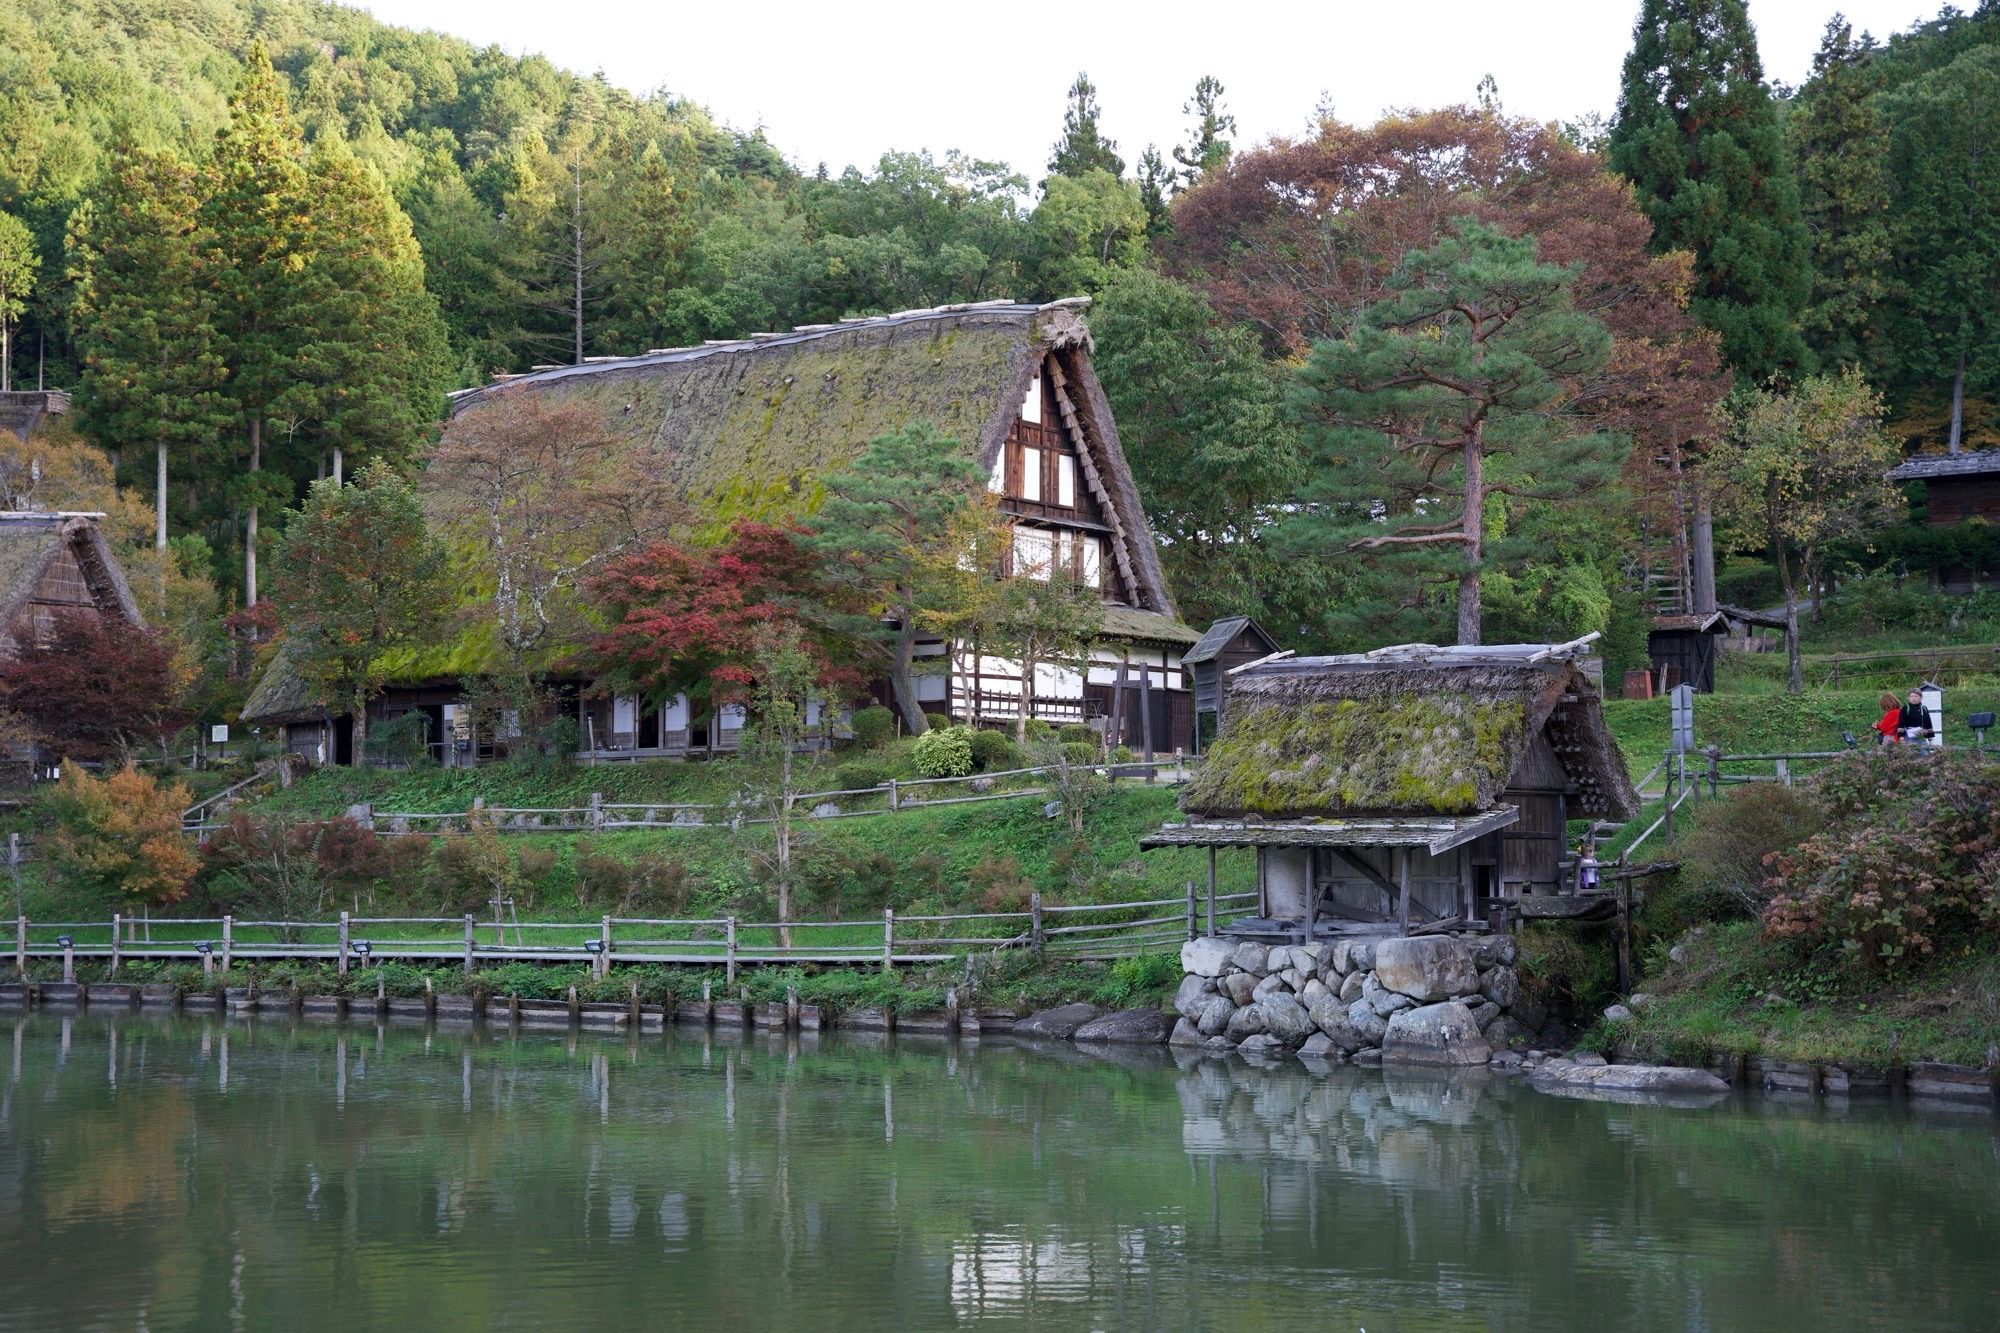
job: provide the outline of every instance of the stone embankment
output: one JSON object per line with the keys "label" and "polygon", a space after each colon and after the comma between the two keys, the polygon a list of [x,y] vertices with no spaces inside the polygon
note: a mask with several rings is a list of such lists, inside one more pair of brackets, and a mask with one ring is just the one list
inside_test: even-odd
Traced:
{"label": "stone embankment", "polygon": [[1199,938],[1182,946],[1183,980],[1174,999],[1179,1018],[1169,1039],[1173,1045],[1268,1055],[1291,1053],[1333,1062],[1458,1066],[1487,1064],[1495,1052],[1533,1038],[1549,1017],[1543,1007],[1525,995],[1516,969],[1517,947],[1510,937],[1413,936],[1372,941],[1341,941],[1271,946],[1222,938]]}

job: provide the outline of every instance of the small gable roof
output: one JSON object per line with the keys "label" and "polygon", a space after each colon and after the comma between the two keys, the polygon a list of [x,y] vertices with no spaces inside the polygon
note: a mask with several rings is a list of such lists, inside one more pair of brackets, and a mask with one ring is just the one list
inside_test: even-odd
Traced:
{"label": "small gable roof", "polygon": [[1922,480],[1936,478],[2000,473],[2000,449],[1945,454],[1920,455],[1910,458],[1886,474],[1886,479],[1892,481]]}
{"label": "small gable roof", "polygon": [[144,623],[111,545],[98,524],[101,514],[76,512],[0,512],[0,633],[25,606],[65,547],[74,553],[100,612],[115,612],[134,625]]}
{"label": "small gable roof", "polygon": [[1220,619],[1211,624],[1192,648],[1182,656],[1183,665],[1189,666],[1214,660],[1238,634],[1248,627],[1275,650],[1276,643],[1249,616],[1234,616]]}
{"label": "small gable roof", "polygon": [[1575,793],[1571,805],[1579,815],[1629,818],[1640,806],[1622,757],[1605,726],[1597,689],[1569,651],[1541,644],[1453,648],[1404,645],[1372,654],[1285,660],[1254,666],[1231,678],[1225,687],[1227,724],[1181,797],[1181,808],[1196,818],[1288,820],[1391,816],[1471,816],[1491,811],[1545,728]]}

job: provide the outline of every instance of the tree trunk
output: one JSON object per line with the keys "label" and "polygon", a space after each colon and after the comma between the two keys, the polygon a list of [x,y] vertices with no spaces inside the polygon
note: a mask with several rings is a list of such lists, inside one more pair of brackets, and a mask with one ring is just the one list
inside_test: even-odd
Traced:
{"label": "tree trunk", "polygon": [[366,711],[366,703],[365,699],[355,703],[352,711],[350,730],[351,757],[350,765],[357,768],[365,767]]}
{"label": "tree trunk", "polygon": [[787,735],[783,740],[783,755],[780,767],[782,785],[776,827],[776,842],[779,943],[782,948],[789,949],[792,944],[791,920],[792,914],[790,871],[792,835],[791,821],[794,803],[793,779],[791,756],[791,738]]}
{"label": "tree trunk", "polygon": [[1701,616],[1713,613],[1717,608],[1715,573],[1714,528],[1712,498],[1698,476],[1694,483],[1692,534],[1692,589],[1693,611]]}
{"label": "tree trunk", "polygon": [[156,549],[164,552],[168,544],[167,517],[168,447],[165,438],[156,441],[156,495],[155,512],[156,526],[155,541]]}
{"label": "tree trunk", "polygon": [[1960,452],[1962,439],[1962,416],[1965,374],[1965,350],[1961,348],[1957,356],[1953,388],[1948,439],[1948,453],[1954,455]]}
{"label": "tree trunk", "polygon": [[1461,645],[1478,645],[1481,641],[1481,602],[1480,573],[1483,551],[1483,443],[1479,429],[1475,427],[1463,448],[1465,506],[1462,521],[1465,568],[1459,578],[1457,608],[1457,642]]}
{"label": "tree trunk", "polygon": [[1804,686],[1795,594],[1788,588],[1786,599],[1785,643],[1788,661],[1787,693],[1794,695],[1803,694]]}
{"label": "tree trunk", "polygon": [[894,661],[890,675],[891,692],[908,732],[912,736],[922,734],[929,729],[912,679],[915,631],[906,615],[896,640]]}
{"label": "tree trunk", "polygon": [[1024,648],[1019,666],[1020,673],[1016,730],[1016,745],[1026,745],[1026,726],[1030,714],[1034,673],[1034,660]]}
{"label": "tree trunk", "polygon": [[0,392],[11,392],[11,340],[10,321],[4,316],[0,314]]}
{"label": "tree trunk", "polygon": [[337,487],[343,484],[344,467],[343,469],[344,457],[342,446],[336,444],[332,450],[332,478]]}
{"label": "tree trunk", "polygon": [[[259,507],[254,495],[247,511],[245,554],[245,608],[254,606],[258,600],[257,579],[257,542],[259,526]],[[253,480],[261,465],[261,416],[254,411],[250,423],[250,470]]]}

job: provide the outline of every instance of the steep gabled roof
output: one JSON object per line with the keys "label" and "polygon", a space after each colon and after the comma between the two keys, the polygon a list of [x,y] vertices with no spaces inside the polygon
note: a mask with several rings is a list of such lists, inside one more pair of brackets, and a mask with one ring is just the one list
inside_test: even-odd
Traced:
{"label": "steep gabled roof", "polygon": [[1886,474],[1888,481],[1900,481],[2000,473],[2000,449],[1945,454],[1919,455],[1907,460]]}
{"label": "steep gabled roof", "polygon": [[1183,666],[1190,666],[1215,659],[1237,635],[1247,627],[1255,629],[1258,635],[1275,648],[1275,643],[1249,616],[1233,616],[1219,619],[1211,624],[1196,643],[1182,658]]}
{"label": "steep gabled roof", "polygon": [[1492,809],[1539,733],[1549,727],[1556,754],[1577,791],[1571,807],[1580,815],[1631,816],[1640,803],[1604,722],[1596,687],[1570,657],[1540,644],[1453,648],[1406,645],[1374,655],[1283,660],[1253,667],[1228,680],[1224,715],[1229,721],[1181,798],[1181,808],[1197,818],[1289,820],[1382,816],[1475,815]]}
{"label": "steep gabled roof", "polygon": [[58,512],[54,513],[0,513],[0,636],[29,600],[65,547],[74,553],[100,612],[115,612],[134,625],[144,623],[113,549],[97,524],[102,514]]}

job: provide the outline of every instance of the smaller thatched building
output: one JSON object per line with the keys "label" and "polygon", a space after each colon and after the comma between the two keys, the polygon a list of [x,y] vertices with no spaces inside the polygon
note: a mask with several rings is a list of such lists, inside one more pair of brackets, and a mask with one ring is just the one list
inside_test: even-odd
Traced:
{"label": "smaller thatched building", "polygon": [[1298,938],[1380,926],[1478,927],[1506,916],[1510,901],[1562,893],[1566,823],[1573,818],[1630,818],[1640,806],[1622,757],[1604,724],[1598,687],[1583,666],[1585,644],[1446,647],[1406,645],[1361,655],[1280,660],[1246,666],[1225,681],[1224,727],[1179,802],[1187,817],[1142,839],[1142,847],[1199,846],[1218,848],[1250,848],[1258,860],[1259,916],[1237,927],[1246,933]]}
{"label": "smaller thatched building", "polygon": [[52,640],[59,619],[66,615],[109,617],[140,625],[141,616],[110,543],[98,525],[103,514],[62,512],[0,512],[0,658],[13,657],[23,646],[46,645]]}

